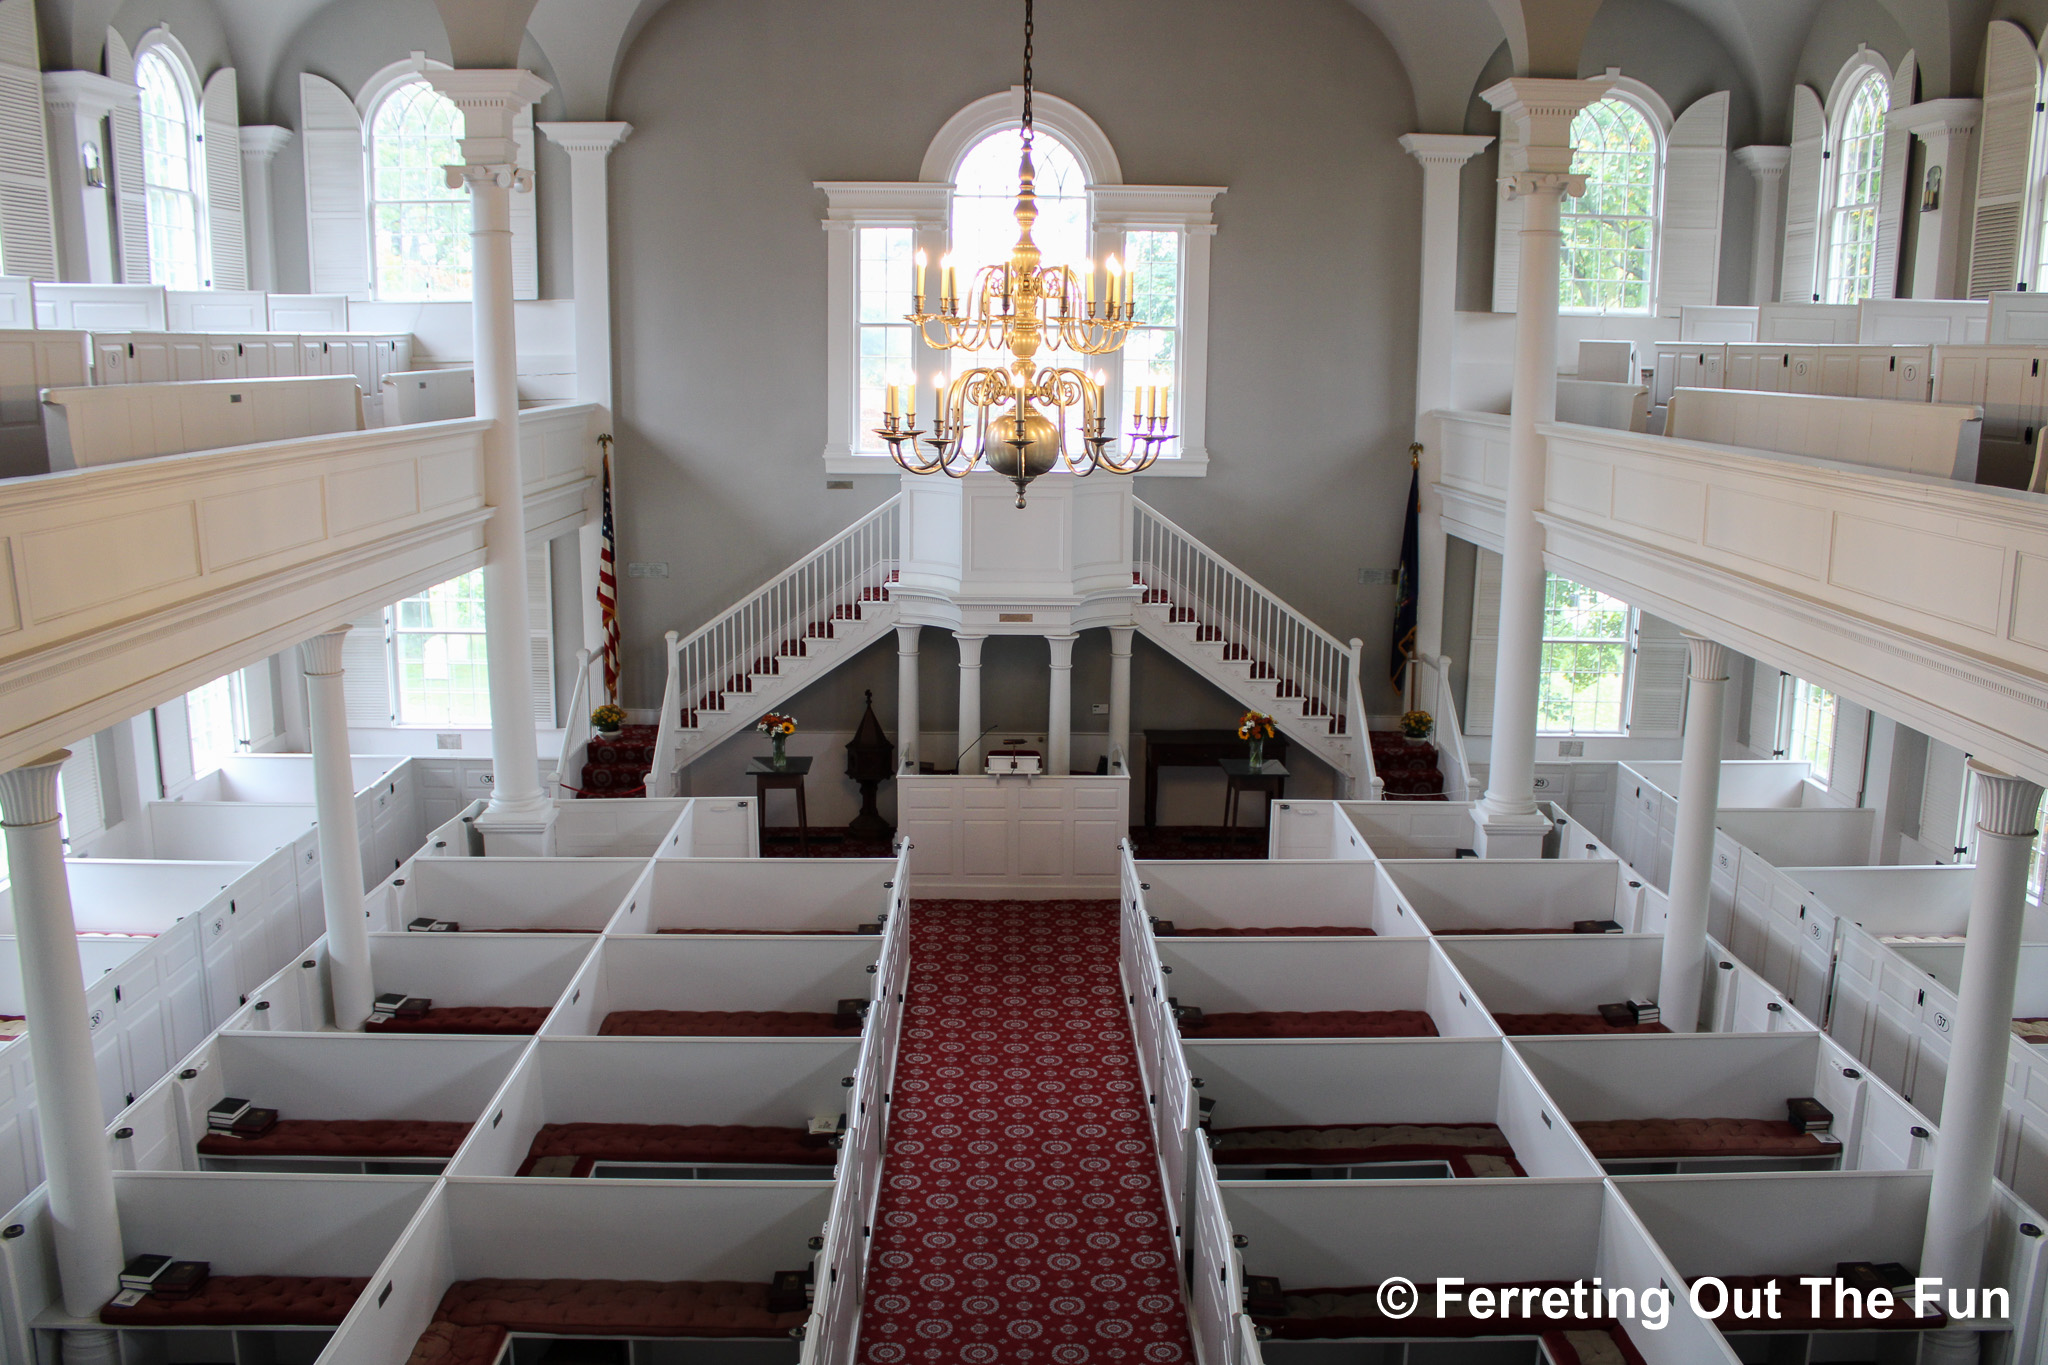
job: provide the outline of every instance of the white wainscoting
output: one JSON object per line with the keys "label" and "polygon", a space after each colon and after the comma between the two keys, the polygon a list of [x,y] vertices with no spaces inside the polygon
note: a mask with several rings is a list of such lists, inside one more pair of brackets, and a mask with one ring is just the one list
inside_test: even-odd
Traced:
{"label": "white wainscoting", "polygon": [[912,843],[910,868],[920,895],[1000,895],[1005,898],[1044,899],[1077,896],[1114,898],[1118,893],[1120,865],[1118,847],[1129,826],[1129,780],[1126,776],[1014,777],[901,775],[898,779],[899,833]]}

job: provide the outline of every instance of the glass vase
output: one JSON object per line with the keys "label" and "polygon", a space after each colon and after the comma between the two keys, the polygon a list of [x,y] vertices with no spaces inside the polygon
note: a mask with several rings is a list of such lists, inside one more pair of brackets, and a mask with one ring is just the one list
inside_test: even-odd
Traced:
{"label": "glass vase", "polygon": [[1255,771],[1262,768],[1264,760],[1264,741],[1260,739],[1249,740],[1248,762]]}
{"label": "glass vase", "polygon": [[785,750],[786,736],[782,735],[774,735],[772,741],[771,766],[778,771],[785,770],[788,762]]}

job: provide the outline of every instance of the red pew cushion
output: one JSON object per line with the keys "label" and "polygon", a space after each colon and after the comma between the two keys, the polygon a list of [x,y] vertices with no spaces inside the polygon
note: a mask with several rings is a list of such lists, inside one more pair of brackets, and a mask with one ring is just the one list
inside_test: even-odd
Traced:
{"label": "red pew cushion", "polygon": [[1553,1365],[1645,1365],[1644,1359],[1619,1323],[1602,1330],[1545,1331],[1539,1339]]}
{"label": "red pew cushion", "polygon": [[1239,928],[1195,927],[1176,927],[1173,937],[1181,937],[1356,936],[1375,936],[1375,930],[1369,927],[1345,925],[1305,925],[1301,926],[1274,926]]}
{"label": "red pew cushion", "polygon": [[261,1275],[227,1276],[215,1275],[193,1297],[173,1300],[149,1296],[130,1306],[105,1305],[100,1311],[100,1320],[107,1325],[134,1326],[261,1325],[298,1326],[338,1326],[367,1285],[368,1278]]}
{"label": "red pew cushion", "polygon": [[248,1138],[209,1133],[197,1143],[198,1154],[214,1156],[292,1156],[365,1158],[394,1157],[452,1158],[472,1126],[468,1122],[407,1120],[281,1120],[265,1134]]}
{"label": "red pew cushion", "polygon": [[394,1017],[386,1021],[365,1023],[363,1031],[379,1033],[528,1035],[538,1032],[552,1007],[477,1006],[437,1007],[429,1008],[422,1016]]}
{"label": "red pew cushion", "polygon": [[1648,1118],[1579,1122],[1575,1127],[1596,1158],[1671,1158],[1724,1156],[1803,1157],[1835,1156],[1841,1152],[1840,1142],[1782,1120],[1722,1118]]}
{"label": "red pew cushion", "polygon": [[607,1014],[598,1031],[604,1036],[859,1036],[860,1027],[838,1028],[833,1012],[757,1011],[621,1010]]}
{"label": "red pew cushion", "polygon": [[1521,1014],[1496,1012],[1493,1017],[1504,1033],[1510,1036],[1537,1035],[1627,1033],[1669,1033],[1669,1029],[1660,1022],[1622,1026],[1609,1025],[1598,1013],[1582,1013],[1562,1012]]}
{"label": "red pew cushion", "polygon": [[794,1127],[617,1123],[563,1123],[542,1126],[517,1174],[528,1175],[536,1160],[567,1155],[580,1158],[574,1174],[584,1176],[595,1161],[695,1163],[746,1163],[832,1167],[838,1154],[829,1138]]}
{"label": "red pew cushion", "polygon": [[508,1334],[504,1327],[494,1324],[464,1326],[448,1322],[434,1322],[420,1335],[405,1365],[495,1365]]}
{"label": "red pew cushion", "polygon": [[1534,935],[1557,935],[1574,933],[1570,926],[1518,926],[1512,927],[1464,928],[1433,928],[1432,932],[1438,937],[1451,936]]}
{"label": "red pew cushion", "polygon": [[[1732,1295],[1740,1290],[1746,1307],[1753,1293],[1775,1283],[1779,1288],[1777,1299],[1778,1318],[1737,1319],[1730,1308],[1716,1322],[1722,1332],[1749,1331],[1789,1332],[1852,1329],[1934,1330],[1946,1325],[1946,1316],[1938,1310],[1925,1317],[1915,1317],[1909,1292],[1884,1315],[1855,1317],[1835,1315],[1832,1290],[1824,1287],[1820,1294],[1821,1314],[1813,1314],[1812,1287],[1799,1284],[1799,1274],[1751,1276],[1737,1275],[1720,1276]],[[1709,1294],[1704,1303],[1711,1305],[1715,1297]]]}
{"label": "red pew cushion", "polygon": [[[1601,1329],[1611,1320],[1600,1318],[1551,1319],[1541,1312],[1526,1314],[1519,1299],[1512,1314],[1503,1317],[1496,1301],[1494,1314],[1482,1320],[1469,1315],[1464,1298],[1451,1305],[1449,1314],[1437,1315],[1434,1282],[1421,1279],[1420,1298],[1413,1314],[1403,1318],[1389,1318],[1379,1310],[1377,1285],[1289,1290],[1285,1294],[1288,1310],[1284,1316],[1255,1315],[1255,1321],[1280,1339],[1405,1338],[1425,1337],[1464,1338],[1491,1336],[1524,1336],[1547,1330]],[[1514,1287],[1557,1288],[1569,1293],[1571,1286],[1567,1281],[1518,1282]],[[1473,1286],[1460,1286],[1460,1292],[1469,1294]],[[1496,1290],[1509,1286],[1488,1285]]]}
{"label": "red pew cushion", "polygon": [[708,1338],[785,1337],[807,1317],[803,1311],[772,1313],[767,1310],[769,1287],[766,1283],[573,1279],[481,1279],[456,1282],[448,1289],[436,1313],[436,1320],[461,1325],[493,1324],[514,1332]]}
{"label": "red pew cushion", "polygon": [[1459,1176],[1524,1175],[1504,1134],[1492,1123],[1428,1124],[1382,1124],[1225,1128],[1210,1133],[1214,1160],[1219,1167],[1238,1165],[1341,1165],[1374,1162],[1445,1160]]}
{"label": "red pew cushion", "polygon": [[1413,1010],[1355,1011],[1296,1011],[1221,1012],[1208,1014],[1200,1025],[1181,1024],[1181,1035],[1191,1038],[1266,1038],[1438,1036],[1433,1020],[1425,1011]]}
{"label": "red pew cushion", "polygon": [[849,929],[769,929],[752,927],[729,927],[725,928],[662,928],[655,932],[660,935],[729,935],[733,934],[762,935],[810,936],[834,935],[851,936],[861,931]]}

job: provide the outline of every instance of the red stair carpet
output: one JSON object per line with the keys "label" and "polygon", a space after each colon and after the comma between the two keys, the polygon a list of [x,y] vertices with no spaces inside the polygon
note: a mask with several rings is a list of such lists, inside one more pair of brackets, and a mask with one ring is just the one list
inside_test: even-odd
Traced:
{"label": "red stair carpet", "polygon": [[1427,740],[1410,740],[1398,731],[1371,731],[1369,737],[1373,754],[1375,771],[1385,784],[1384,796],[1391,800],[1445,800],[1444,781],[1434,744]]}
{"label": "red stair carpet", "polygon": [[1115,903],[919,901],[911,906],[911,973],[860,1339],[866,1365],[1193,1365],[1194,1356],[1118,970]]}
{"label": "red stair carpet", "polygon": [[587,758],[581,774],[582,785],[577,794],[579,798],[616,798],[641,796],[657,742],[657,727],[653,725],[626,725],[616,737],[594,736],[589,744]]}

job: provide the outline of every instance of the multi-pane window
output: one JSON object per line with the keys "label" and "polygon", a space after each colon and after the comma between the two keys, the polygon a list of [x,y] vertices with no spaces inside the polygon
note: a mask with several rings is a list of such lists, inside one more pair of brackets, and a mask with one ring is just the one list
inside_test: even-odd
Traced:
{"label": "multi-pane window", "polygon": [[1780,748],[1786,757],[1809,762],[1811,779],[1824,787],[1831,781],[1838,709],[1838,698],[1826,689],[1787,674],[1783,676],[1784,691],[1781,697]]}
{"label": "multi-pane window", "polygon": [[139,58],[135,69],[140,96],[146,212],[152,282],[176,290],[198,290],[207,284],[203,263],[197,120],[192,95],[184,76],[161,50],[151,49]]}
{"label": "multi-pane window", "polygon": [[1889,102],[1889,84],[1882,75],[1874,71],[1863,77],[1850,97],[1831,156],[1832,192],[1828,222],[1826,302],[1837,304],[1856,303],[1873,295],[1885,134],[1884,124]]}
{"label": "multi-pane window", "polygon": [[471,222],[467,191],[448,188],[444,167],[464,161],[459,145],[464,127],[463,116],[454,103],[423,80],[411,80],[397,87],[379,103],[370,126],[370,162],[375,285],[378,298],[411,300],[468,299],[472,292]]}
{"label": "multi-pane window", "polygon": [[2045,795],[2035,818],[2036,834],[2033,844],[2028,879],[2028,898],[2037,904],[2048,902],[2048,856],[2044,856],[2044,844],[2048,844],[2048,836],[2041,833],[2044,828],[2048,828],[2048,795]]}
{"label": "multi-pane window", "polygon": [[1568,311],[1649,312],[1653,304],[1659,159],[1657,135],[1647,115],[1627,100],[1608,98],[1585,108],[1573,119],[1573,173],[1586,176],[1586,193],[1563,202],[1560,307]]}
{"label": "multi-pane window", "polygon": [[[904,320],[912,308],[914,288],[914,232],[911,228],[877,227],[858,229],[858,274],[859,418],[854,449],[863,453],[880,452],[886,448],[874,431],[882,426],[889,385],[908,385],[914,393],[918,382],[912,368],[912,326]],[[927,307],[936,309],[936,300],[927,300]]]}
{"label": "multi-pane window", "polygon": [[482,725],[490,724],[483,573],[480,569],[444,583],[396,604],[393,634],[397,684],[397,721],[409,724]]}
{"label": "multi-pane window", "polygon": [[1630,664],[1629,638],[1630,608],[1620,600],[1552,573],[1546,577],[1539,707],[1539,732],[1575,734],[1621,733],[1625,726]]}
{"label": "multi-pane window", "polygon": [[187,727],[193,774],[203,774],[221,766],[222,760],[248,748],[247,709],[241,674],[237,672],[218,679],[186,694]]}
{"label": "multi-pane window", "polygon": [[[1126,268],[1132,285],[1138,324],[1129,334],[1121,355],[1126,415],[1133,410],[1132,398],[1141,386],[1156,387],[1166,394],[1169,409],[1164,430],[1177,433],[1180,429],[1176,416],[1182,398],[1180,328],[1180,302],[1182,295],[1182,233],[1176,230],[1132,230],[1125,233]],[[1126,418],[1112,412],[1109,431],[1121,431]]]}

